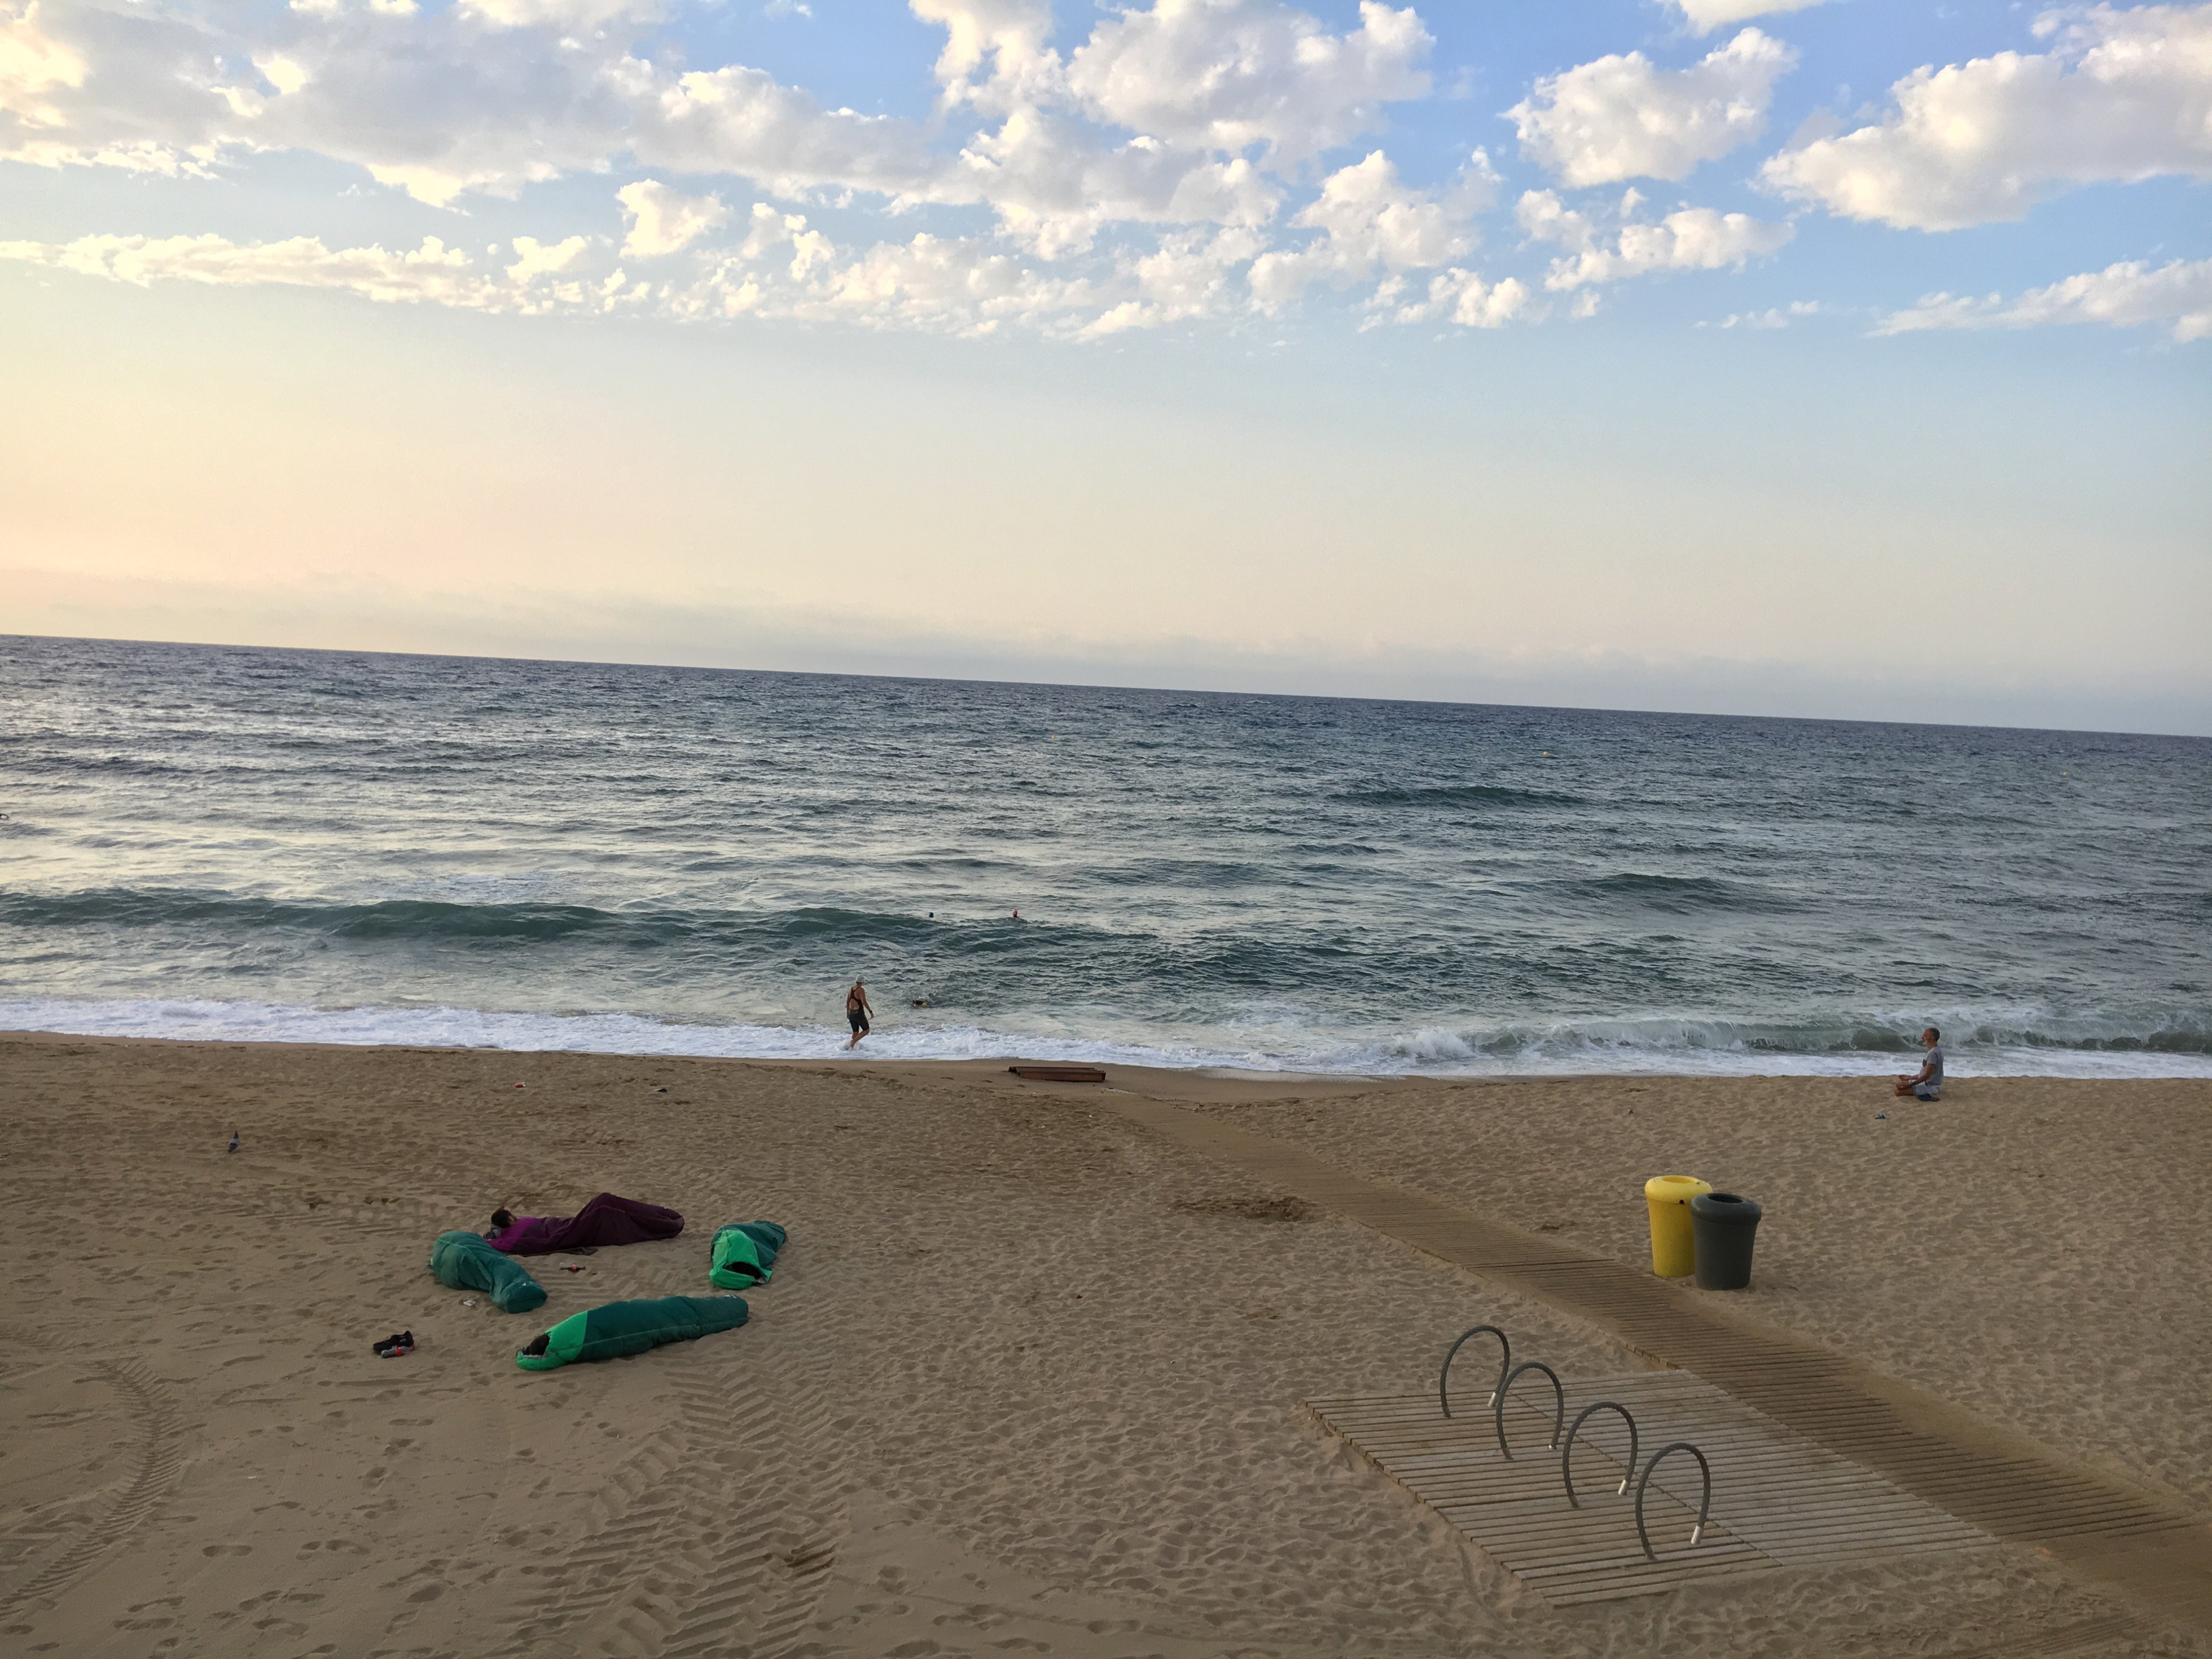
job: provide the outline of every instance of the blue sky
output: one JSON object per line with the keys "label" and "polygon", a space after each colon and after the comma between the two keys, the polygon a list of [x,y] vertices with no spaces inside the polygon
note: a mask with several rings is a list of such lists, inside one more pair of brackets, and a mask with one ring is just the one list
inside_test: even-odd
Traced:
{"label": "blue sky", "polygon": [[1697,0],[1559,7],[1059,0],[0,0],[0,336],[15,387],[0,417],[0,629],[1930,719],[2212,730],[2206,352],[2212,351],[2212,6],[2037,8]]}

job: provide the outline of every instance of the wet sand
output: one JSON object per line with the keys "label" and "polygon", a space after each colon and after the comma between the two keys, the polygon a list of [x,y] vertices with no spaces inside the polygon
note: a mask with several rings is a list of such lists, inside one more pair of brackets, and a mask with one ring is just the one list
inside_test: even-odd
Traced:
{"label": "wet sand", "polygon": [[[1564,1369],[1617,1374],[1642,1362],[1574,1320],[1174,1147],[1103,1109],[1097,1090],[1018,1084],[999,1065],[798,1064],[96,1040],[0,1036],[0,1102],[18,1219],[5,1246],[10,1309],[0,1328],[0,1633],[8,1651],[88,1654],[1392,1655],[2206,1654],[2203,1635],[2162,1627],[2024,1548],[1783,1574],[1594,1607],[1553,1611],[1302,1413],[1305,1397],[1419,1391],[1458,1328],[1494,1316]],[[1114,1085],[1180,1103],[1601,1255],[1642,1258],[1641,1180],[1677,1168],[1750,1193],[1768,1206],[1747,1316],[1818,1339],[2202,1515],[2212,1510],[2210,1084],[1960,1080],[1940,1107],[1895,1102],[1871,1081],[1583,1079],[1454,1084],[1212,1078],[1115,1069]],[[705,1292],[706,1238],[717,1223],[759,1216],[788,1225],[793,1243],[746,1328],[631,1360],[527,1375],[511,1353],[554,1318],[613,1297]],[[565,1213],[603,1188],[678,1206],[693,1223],[678,1241],[537,1261],[547,1308],[511,1317],[439,1285],[424,1268],[430,1238],[494,1208]],[[411,1327],[417,1352],[380,1361],[370,1342]]]}

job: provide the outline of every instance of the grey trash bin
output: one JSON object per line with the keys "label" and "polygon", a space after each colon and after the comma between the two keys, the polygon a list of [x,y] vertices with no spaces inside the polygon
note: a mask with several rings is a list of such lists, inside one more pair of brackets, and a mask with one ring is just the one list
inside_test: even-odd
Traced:
{"label": "grey trash bin", "polygon": [[1703,1289],[1726,1290],[1747,1288],[1750,1282],[1755,1232],[1762,1213],[1759,1205],[1738,1194],[1718,1191],[1693,1196],[1691,1204],[1696,1285]]}

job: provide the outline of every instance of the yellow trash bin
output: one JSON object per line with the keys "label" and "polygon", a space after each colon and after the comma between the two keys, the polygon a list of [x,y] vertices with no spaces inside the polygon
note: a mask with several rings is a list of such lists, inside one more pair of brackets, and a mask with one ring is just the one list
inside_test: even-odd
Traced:
{"label": "yellow trash bin", "polygon": [[1690,1200],[1714,1190],[1708,1182],[1690,1176],[1668,1175],[1649,1179],[1644,1188],[1650,1215],[1654,1273],[1662,1278],[1691,1277],[1696,1268]]}

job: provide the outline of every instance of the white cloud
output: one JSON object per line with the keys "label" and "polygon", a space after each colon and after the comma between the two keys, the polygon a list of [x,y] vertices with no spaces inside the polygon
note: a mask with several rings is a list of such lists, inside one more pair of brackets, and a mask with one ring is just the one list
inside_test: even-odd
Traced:
{"label": "white cloud", "polygon": [[0,0],[0,111],[27,128],[58,125],[64,118],[57,106],[40,95],[52,88],[82,87],[87,67],[83,56],[71,46],[45,33],[40,27],[39,0],[18,7]]}
{"label": "white cloud", "polygon": [[810,94],[784,85],[763,70],[736,65],[663,79],[636,60],[627,59],[619,72],[632,78],[628,90],[637,127],[629,148],[641,163],[695,173],[729,173],[752,179],[776,194],[793,196],[817,187],[878,192],[896,198],[925,196],[950,170],[927,150],[924,131],[910,123],[844,110],[825,111]]}
{"label": "white cloud", "polygon": [[[1057,54],[1045,45],[1054,26],[1050,0],[908,0],[914,15],[947,29],[947,42],[934,68],[948,106],[965,102],[1002,113],[1064,94],[1064,69]],[[988,65],[988,74],[977,76]]]}
{"label": "white cloud", "polygon": [[1881,124],[1813,140],[1771,158],[1762,169],[1765,182],[1786,195],[1853,218],[1932,231],[2022,217],[2036,202],[2069,186],[2102,180],[2135,181],[2165,173],[2212,179],[2212,7],[2148,6],[2124,11],[2102,4],[2083,12],[2046,14],[2036,31],[2056,43],[2046,54],[2004,52],[1937,70],[1925,66],[1894,84],[1896,107]]}
{"label": "white cloud", "polygon": [[21,3],[0,0],[0,158],[44,166],[94,165],[171,175],[204,172],[215,154],[206,128],[229,112],[210,86],[198,33],[190,23],[167,16],[89,11],[68,1]]}
{"label": "white cloud", "polygon": [[1526,191],[1516,206],[1516,220],[1529,240],[1552,243],[1577,252],[1594,247],[1601,231],[1589,215],[1566,207],[1556,192],[1547,191]]}
{"label": "white cloud", "polygon": [[1504,112],[1515,121],[1524,152],[1565,185],[1583,187],[1645,176],[1675,180],[1755,137],[1765,126],[1773,82],[1797,61],[1795,51],[1753,27],[1689,68],[1680,71],[1658,69],[1640,52],[1608,56],[1537,82],[1530,97]]}
{"label": "white cloud", "polygon": [[1250,232],[1186,238],[1137,270],[1106,283],[1043,273],[983,240],[928,235],[843,252],[799,216],[755,204],[744,244],[684,284],[636,283],[605,264],[603,240],[576,235],[555,242],[515,237],[511,263],[489,270],[434,237],[413,251],[368,246],[331,250],[313,237],[246,245],[218,236],[89,236],[68,243],[0,241],[0,258],[142,286],[170,280],[230,287],[286,286],[348,292],[378,302],[428,303],[472,310],[531,314],[645,309],[677,321],[751,314],[981,335],[1013,325],[1074,337],[1133,301],[1118,325],[1149,326],[1218,308],[1231,297],[1229,275],[1260,246]]}
{"label": "white cloud", "polygon": [[544,244],[527,236],[517,237],[512,245],[516,261],[506,268],[507,276],[518,286],[526,286],[540,277],[571,271],[590,250],[592,240],[580,235],[573,235],[556,244]]}
{"label": "white cloud", "polygon": [[[0,242],[0,258],[142,285],[167,280],[234,286],[283,285],[347,291],[369,299],[526,314],[641,310],[678,322],[749,316],[981,335],[1013,326],[1067,338],[1093,337],[1249,309],[1246,270],[1267,246],[1258,230],[1171,231],[1152,252],[1119,258],[1106,270],[1060,276],[982,238],[919,236],[853,249],[841,248],[799,214],[756,203],[737,248],[712,253],[678,282],[633,282],[610,261],[606,240],[576,234],[556,241],[514,237],[510,261],[485,267],[432,237],[414,251],[368,247],[330,249],[315,238],[242,245],[218,236],[92,236],[70,243]],[[1480,326],[1516,313],[1526,296],[1514,283],[1491,287],[1456,272],[1441,309]],[[1340,234],[1372,237],[1378,261],[1431,253],[1419,229],[1349,213],[1341,200],[1333,209]]]}
{"label": "white cloud", "polygon": [[1741,265],[1750,258],[1772,252],[1790,240],[1795,228],[1787,222],[1771,223],[1706,208],[1682,208],[1653,223],[1633,219],[1642,198],[1632,190],[1624,196],[1617,213],[1617,228],[1567,207],[1551,191],[1527,191],[1516,206],[1516,219],[1530,239],[1552,242],[1569,250],[1571,256],[1555,261],[1544,279],[1547,289],[1563,291],[1656,272],[1717,269]]}
{"label": "white cloud", "polygon": [[[469,0],[474,9],[402,10],[393,0],[301,0],[278,26],[243,8],[193,16],[188,4],[123,10],[84,0],[49,0],[45,9],[2,10],[10,94],[0,118],[0,159],[204,173],[228,156],[289,147],[346,162],[432,206],[457,206],[472,191],[513,197],[526,184],[621,166],[744,179],[786,200],[866,192],[906,205],[987,204],[1019,246],[1055,258],[1087,250],[1102,227],[1123,224],[1254,226],[1273,219],[1285,193],[1247,157],[1212,153],[1154,135],[1109,138],[1072,115],[1043,0],[911,0],[948,32],[939,70],[951,101],[1004,106],[1004,123],[948,154],[934,125],[825,107],[809,93],[744,64],[690,70],[614,27],[569,36],[524,24],[641,15],[611,0]],[[1414,13],[1370,3],[1359,27],[1338,35],[1275,0],[1165,0],[1152,11],[1121,15],[1103,26],[1095,66],[1130,68],[1143,45],[1253,52],[1223,64],[1200,55],[1198,69],[1224,78],[1161,105],[1184,137],[1228,125],[1237,143],[1298,146],[1371,118],[1380,95],[1416,93],[1425,79],[1404,67],[1427,43]],[[232,83],[218,66],[253,64]],[[1119,72],[1105,78],[1125,93],[1137,83]]]}
{"label": "white cloud", "polygon": [[62,244],[21,241],[0,242],[0,258],[140,286],[168,280],[228,287],[283,286],[346,292],[378,303],[431,304],[459,309],[530,315],[562,312],[605,312],[643,307],[653,297],[647,284],[630,284],[619,268],[603,276],[582,270],[598,244],[580,235],[548,245],[521,236],[512,244],[515,259],[503,272],[483,270],[465,252],[429,236],[416,249],[387,250],[380,246],[331,250],[318,238],[297,238],[270,243],[238,243],[212,234],[193,236],[94,235]]}
{"label": "white cloud", "polygon": [[790,248],[787,272],[793,282],[803,282],[816,268],[828,265],[836,257],[836,247],[823,234],[811,229],[804,215],[781,213],[765,204],[756,204],[750,210],[749,232],[736,257],[738,262],[753,263]]}
{"label": "white cloud", "polygon": [[756,206],[745,245],[697,287],[673,301],[678,314],[796,318],[883,328],[919,328],[982,336],[1014,325],[1070,334],[1079,331],[1116,301],[1086,278],[1058,278],[1039,272],[982,240],[921,234],[904,243],[881,243],[848,256],[799,216]]}
{"label": "white cloud", "polygon": [[1757,16],[1799,11],[1823,3],[1825,0],[1669,0],[1694,32],[1701,35]]}
{"label": "white cloud", "polygon": [[1323,280],[1340,287],[1382,271],[1395,273],[1442,265],[1466,252],[1469,243],[1462,218],[1424,192],[1406,187],[1383,151],[1378,150],[1325,179],[1320,197],[1290,220],[1292,227],[1325,233],[1304,248],[1265,253],[1254,263],[1249,279],[1255,299],[1264,309],[1279,309],[1294,301],[1310,283]]}
{"label": "white cloud", "polygon": [[[1544,313],[1527,279],[1495,281],[1470,269],[1474,214],[1495,203],[1498,176],[1479,150],[1451,180],[1415,187],[1379,149],[1310,183],[1304,163],[1426,88],[1430,36],[1415,11],[1366,0],[1353,27],[1322,21],[1279,0],[1160,0],[1109,12],[1072,58],[1054,52],[1048,0],[908,0],[915,15],[944,28],[940,109],[926,123],[828,107],[811,93],[744,64],[687,69],[646,21],[662,0],[465,0],[416,9],[404,0],[300,0],[281,12],[180,0],[145,7],[85,0],[0,0],[0,157],[211,173],[256,152],[290,149],[347,162],[428,204],[463,207],[471,191],[515,196],[528,182],[619,169],[620,238],[556,231],[475,261],[434,240],[412,251],[191,236],[9,244],[9,257],[119,280],[285,284],[486,309],[530,311],[638,307],[672,318],[757,314],[978,332],[1005,327],[1090,336],[1291,306],[1316,287],[1360,290],[1367,319],[1488,326]],[[1572,288],[1634,270],[1720,263],[1768,244],[1772,228],[1692,215],[1650,228],[1589,221]],[[806,218],[814,199],[864,210],[984,207],[997,219],[994,233],[834,241]],[[664,179],[744,179],[766,201],[732,222],[726,188],[689,195]],[[981,131],[956,125],[963,111],[988,118]]]}
{"label": "white cloud", "polygon": [[938,200],[983,200],[995,208],[1004,229],[1023,246],[1049,258],[1088,251],[1098,229],[1115,223],[1212,224],[1249,227],[1267,223],[1276,213],[1283,193],[1244,158],[1224,160],[1176,150],[1142,137],[1110,150],[1070,121],[1043,112],[1023,109],[1010,115],[997,132],[978,135],[959,158],[957,184],[938,186]]}
{"label": "white cloud", "polygon": [[1002,323],[1082,307],[1091,294],[1089,282],[1048,278],[1024,267],[1012,256],[972,239],[945,239],[923,234],[906,244],[879,243],[829,276],[812,309],[857,320],[902,325],[952,319],[975,331],[988,331]]}
{"label": "white cloud", "polygon": [[1422,65],[1434,43],[1414,10],[1362,0],[1360,27],[1338,36],[1315,17],[1274,0],[1156,0],[1150,10],[1130,9],[1102,23],[1071,58],[1066,77],[1073,94],[1093,118],[1173,144],[1235,154],[1263,145],[1268,160],[1296,163],[1375,129],[1386,103],[1425,96],[1431,82]]}
{"label": "white cloud", "polygon": [[1081,331],[1083,337],[1091,337],[1216,314],[1231,307],[1236,268],[1248,264],[1267,246],[1256,232],[1231,228],[1212,233],[1184,232],[1164,238],[1158,249],[1133,262],[1139,297],[1123,301],[1101,314]]}
{"label": "white cloud", "polygon": [[[1818,301],[1793,301],[1786,308],[1775,307],[1759,312],[1733,313],[1710,326],[1723,330],[1742,329],[1754,331],[1771,331],[1786,328],[1795,322],[1820,313],[1822,308]],[[1700,323],[1697,326],[1706,327],[1707,324]]]}
{"label": "white cloud", "polygon": [[[592,30],[621,18],[656,15],[661,9],[656,0],[456,0],[456,9],[492,27],[504,28],[544,26],[568,30]],[[405,9],[411,13],[416,8],[410,4]]]}
{"label": "white cloud", "polygon": [[615,193],[629,228],[621,250],[626,258],[653,258],[677,252],[728,221],[728,210],[714,195],[688,197],[658,181],[646,179],[626,185]]}
{"label": "white cloud", "polygon": [[1498,328],[1516,319],[1531,319],[1540,313],[1531,293],[1518,279],[1510,277],[1492,284],[1473,271],[1455,267],[1438,273],[1431,281],[1425,299],[1402,306],[1395,312],[1395,320],[1409,324],[1446,319],[1462,326],[1488,329]]}
{"label": "white cloud", "polygon": [[[741,174],[779,193],[858,190],[912,199],[957,177],[950,158],[931,154],[929,131],[916,124],[824,108],[810,94],[743,64],[691,72],[629,53],[627,36],[614,29],[575,39],[544,28],[508,28],[487,40],[480,14],[447,10],[416,15],[356,5],[291,15],[277,52],[247,8],[191,18],[182,7],[123,10],[67,0],[38,17],[64,16],[70,28],[58,45],[97,65],[79,84],[57,86],[52,119],[33,131],[19,114],[0,112],[0,157],[49,165],[100,163],[168,172],[203,171],[225,154],[289,147],[360,166],[375,179],[434,205],[450,205],[471,191],[513,196],[524,184],[606,168],[626,155],[649,168]],[[216,64],[252,59],[260,66],[240,85],[224,85]],[[283,95],[264,97],[264,76]]]}
{"label": "white cloud", "polygon": [[1997,295],[1978,300],[1939,294],[1926,297],[1912,308],[1891,314],[1877,324],[1875,333],[1888,335],[1932,329],[2020,328],[2066,323],[2094,323],[2117,326],[2171,325],[2172,337],[2181,343],[2212,337],[2212,259],[2192,262],[2175,261],[2154,269],[2142,262],[2117,263],[2100,271],[2078,274],[2007,301]]}
{"label": "white cloud", "polygon": [[313,77],[311,72],[300,64],[280,52],[256,56],[252,60],[255,69],[279,95],[288,95],[298,93]]}
{"label": "white cloud", "polygon": [[246,286],[272,284],[343,289],[382,302],[427,301],[471,308],[495,305],[501,289],[475,270],[467,255],[427,237],[417,250],[389,252],[379,246],[329,251],[318,238],[297,238],[274,243],[241,245],[211,234],[154,239],[143,236],[91,235],[64,245],[19,241],[0,243],[0,257],[144,286],[159,280],[180,280],[210,285]]}

